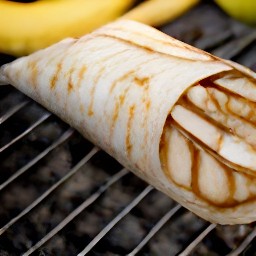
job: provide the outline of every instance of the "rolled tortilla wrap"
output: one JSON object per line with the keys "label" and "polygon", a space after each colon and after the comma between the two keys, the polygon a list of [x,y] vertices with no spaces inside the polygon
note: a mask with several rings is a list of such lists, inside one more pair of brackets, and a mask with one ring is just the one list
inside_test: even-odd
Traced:
{"label": "rolled tortilla wrap", "polygon": [[248,223],[256,220],[256,156],[255,121],[254,111],[256,104],[256,88],[255,73],[237,64],[223,60],[174,39],[148,26],[136,22],[121,20],[105,26],[79,39],[66,39],[48,48],[3,66],[0,72],[0,84],[11,84],[50,110],[79,131],[85,137],[100,147],[137,175],[168,195],[193,212],[209,221],[224,224]]}

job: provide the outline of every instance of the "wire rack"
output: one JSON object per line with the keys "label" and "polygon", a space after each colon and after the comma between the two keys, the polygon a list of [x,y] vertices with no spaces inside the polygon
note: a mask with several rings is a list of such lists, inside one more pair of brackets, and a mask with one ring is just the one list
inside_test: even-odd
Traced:
{"label": "wire rack", "polygon": [[[9,86],[1,86],[0,91],[0,206],[0,255],[167,255],[240,255],[256,255],[256,227],[254,223],[250,225],[220,226],[202,220],[136,177],[105,153],[84,139],[74,130],[31,100]],[[232,59],[255,69],[256,43],[256,31],[231,20],[210,3],[199,6],[175,22],[161,29],[165,32],[224,58]],[[204,26],[208,26],[208,31],[212,31],[212,35],[203,34]],[[201,20],[195,19],[200,12]]]}

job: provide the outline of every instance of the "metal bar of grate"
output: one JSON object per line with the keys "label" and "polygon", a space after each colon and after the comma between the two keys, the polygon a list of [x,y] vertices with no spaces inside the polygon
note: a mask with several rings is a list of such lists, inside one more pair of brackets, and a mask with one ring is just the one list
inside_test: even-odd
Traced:
{"label": "metal bar of grate", "polygon": [[94,238],[78,255],[79,256],[83,256],[87,254],[106,234],[122,219],[137,205],[138,205],[141,200],[153,190],[153,187],[151,186],[147,186],[137,197],[120,212],[111,222],[98,233]]}
{"label": "metal bar of grate", "polygon": [[10,177],[4,182],[1,184],[0,185],[0,191],[2,190],[12,182],[28,170],[40,160],[57,147],[71,137],[71,136],[74,132],[74,130],[70,128],[57,140],[51,145],[38,155],[32,160],[24,166],[17,171]]}
{"label": "metal bar of grate", "polygon": [[241,254],[249,245],[256,236],[256,226],[252,231],[244,240],[238,247],[228,254],[226,255],[229,256],[236,256]]}
{"label": "metal bar of grate", "polygon": [[42,123],[48,118],[52,115],[50,113],[46,113],[28,128],[23,132],[0,149],[0,153],[2,152],[19,140],[29,133],[38,126]]}
{"label": "metal bar of grate", "polygon": [[22,256],[27,256],[34,252],[50,239],[68,224],[78,215],[90,205],[95,201],[113,184],[129,173],[128,169],[123,169],[114,175],[102,186],[93,194],[88,198],[79,206],[72,212],[44,237],[33,246],[26,252]]}
{"label": "metal bar of grate", "polygon": [[148,242],[165,224],[179,209],[181,209],[182,206],[180,205],[176,205],[176,206],[166,213],[156,224],[149,232],[135,249],[126,256],[133,256],[137,254]]}
{"label": "metal bar of grate", "polygon": [[4,123],[5,121],[21,109],[26,106],[29,102],[30,101],[26,100],[22,102],[17,105],[14,106],[10,109],[2,116],[0,118],[0,124]]}
{"label": "metal bar of grate", "polygon": [[53,185],[39,197],[26,208],[19,214],[8,222],[7,224],[3,226],[0,230],[0,235],[1,235],[10,227],[15,223],[21,218],[27,214],[40,203],[55,190],[61,185],[74,175],[86,162],[88,162],[91,157],[96,154],[99,150],[98,148],[94,147],[74,168],[66,175],[61,179]]}
{"label": "metal bar of grate", "polygon": [[256,31],[254,31],[242,37],[235,40],[230,41],[229,43],[218,48],[211,52],[213,53],[213,54],[222,58],[229,59],[233,58],[234,57],[240,53],[247,47],[251,44],[256,40]]}
{"label": "metal bar of grate", "polygon": [[191,254],[192,252],[201,241],[216,227],[216,224],[210,224],[207,228],[196,237],[180,254],[179,252],[179,256],[187,256]]}

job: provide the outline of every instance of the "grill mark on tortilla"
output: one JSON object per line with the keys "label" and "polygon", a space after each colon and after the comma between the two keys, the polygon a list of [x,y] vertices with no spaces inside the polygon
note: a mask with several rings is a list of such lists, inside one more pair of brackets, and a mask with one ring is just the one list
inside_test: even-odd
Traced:
{"label": "grill mark on tortilla", "polygon": [[[149,37],[149,34],[139,33],[136,31],[132,31],[133,36],[134,35],[138,35],[153,41],[164,45],[165,46],[170,46],[182,49],[183,51],[184,49],[184,48],[189,51],[195,52],[195,53],[203,55],[207,55],[207,57],[211,58],[208,60],[202,59],[204,60],[197,58],[193,60],[197,60],[207,61],[214,60],[219,60],[218,57],[215,56],[209,53],[197,48],[191,46],[185,43],[182,43],[174,38],[172,38],[174,43],[168,40],[170,40],[170,36],[166,36],[165,34],[162,35],[167,37],[166,38],[168,41],[161,40],[156,37]],[[113,27],[110,31],[122,32],[123,30],[123,28]],[[122,38],[120,39],[127,40],[123,38]],[[110,36],[112,35],[108,34],[106,35],[110,35]]]}
{"label": "grill mark on tortilla", "polygon": [[51,79],[50,84],[50,89],[53,90],[56,86],[56,85],[58,78],[60,72],[62,68],[62,59],[57,65],[57,66],[56,70]]}
{"label": "grill mark on tortilla", "polygon": [[37,87],[37,79],[39,72],[36,61],[30,61],[28,64],[29,69],[31,70],[31,74],[30,78],[31,84],[34,88]]}
{"label": "grill mark on tortilla", "polygon": [[79,69],[78,74],[77,73],[78,79],[76,84],[76,88],[77,96],[78,96],[80,105],[79,104],[79,109],[81,113],[84,113],[85,109],[83,104],[83,100],[82,102],[80,92],[79,90],[82,84],[82,82],[84,78],[84,76],[87,70],[87,66],[83,64]]}
{"label": "grill mark on tortilla", "polygon": [[128,51],[129,51],[129,49],[126,49],[116,52],[113,53],[108,55],[103,58],[102,57],[98,63],[97,61],[97,65],[99,63],[107,62],[108,60],[112,60],[112,58],[113,58]]}
{"label": "grill mark on tortilla", "polygon": [[118,100],[116,100],[115,106],[114,113],[112,117],[112,125],[113,127],[116,122],[119,114],[120,107],[120,104]]}
{"label": "grill mark on tortilla", "polygon": [[127,124],[126,134],[126,138],[125,142],[126,144],[126,148],[127,156],[129,157],[131,156],[131,152],[133,147],[131,140],[131,129],[133,121],[135,109],[136,108],[135,104],[134,104],[129,107],[129,116]]}
{"label": "grill mark on tortilla", "polygon": [[115,104],[114,114],[112,116],[112,122],[110,130],[110,141],[112,141],[113,133],[114,133],[114,129],[120,113],[120,110],[123,105],[125,101],[126,96],[130,88],[130,86],[127,86],[122,94],[115,98],[116,103]]}
{"label": "grill mark on tortilla", "polygon": [[[140,49],[144,50],[148,53],[152,53],[150,54],[156,53],[160,55],[164,56],[168,58],[182,59],[182,60],[191,62],[195,62],[195,59],[191,59],[179,56],[172,55],[158,51],[148,46],[138,44],[130,40],[117,37],[113,35],[103,34],[98,34],[97,36],[112,38],[112,39],[123,42],[124,44],[128,44],[130,47],[131,45],[133,46]],[[200,60],[203,61],[208,62],[219,61],[219,59],[213,59],[209,60]],[[231,66],[225,63],[226,65],[230,67]]]}
{"label": "grill mark on tortilla", "polygon": [[120,105],[122,106],[124,103],[125,98],[125,94],[123,94],[119,96]]}
{"label": "grill mark on tortilla", "polygon": [[126,73],[120,77],[115,81],[113,82],[110,88],[109,92],[112,93],[113,89],[114,90],[118,83],[123,81],[136,72],[133,70],[132,70]]}
{"label": "grill mark on tortilla", "polygon": [[112,124],[112,127],[114,123],[114,126],[116,122],[119,114],[120,108],[124,103],[126,96],[130,88],[131,87],[127,86],[124,91],[123,94],[119,95],[118,99],[116,99],[116,106],[117,106],[119,107],[115,108],[115,112],[112,119],[113,123]]}
{"label": "grill mark on tortilla", "polygon": [[82,81],[84,77],[85,72],[87,71],[87,68],[84,64],[80,69],[78,73],[78,78],[77,85],[78,89],[81,85]]}
{"label": "grill mark on tortilla", "polygon": [[74,88],[74,86],[72,80],[72,75],[75,70],[73,66],[69,71],[69,76],[67,90],[68,88],[68,94],[72,93],[71,92]]}
{"label": "grill mark on tortilla", "polygon": [[[142,147],[143,149],[146,146],[148,139],[149,132],[147,128],[148,115],[150,106],[151,106],[151,101],[149,95],[149,89],[150,83],[149,85],[150,79],[148,76],[146,79],[143,79],[143,89],[144,89],[143,93],[143,97],[142,101],[144,105],[145,110],[143,110],[144,116],[143,125],[142,123],[144,130],[145,128],[145,134],[143,140],[144,138],[144,143]],[[146,151],[144,150],[145,153],[144,154],[145,162],[147,158],[147,156]]]}
{"label": "grill mark on tortilla", "polygon": [[150,79],[151,78],[147,77],[140,78],[136,76],[134,78],[134,82],[139,86],[143,86],[149,83]]}
{"label": "grill mark on tortilla", "polygon": [[93,107],[94,107],[95,92],[97,85],[97,84],[105,69],[104,65],[103,67],[101,67],[98,74],[94,80],[94,82],[91,89],[90,94],[90,101],[87,114],[89,115],[87,116],[91,116],[90,117],[94,115]]}

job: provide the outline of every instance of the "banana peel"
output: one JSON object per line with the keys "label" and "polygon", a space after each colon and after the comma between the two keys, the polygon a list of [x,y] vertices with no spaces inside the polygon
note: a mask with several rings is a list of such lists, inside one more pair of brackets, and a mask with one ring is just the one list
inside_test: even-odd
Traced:
{"label": "banana peel", "polygon": [[0,52],[16,56],[27,55],[39,49],[44,48],[66,37],[79,37],[119,17],[130,8],[135,0],[83,0],[63,1],[38,1],[30,3],[22,3],[6,1],[0,1],[0,8],[1,12],[0,19]]}
{"label": "banana peel", "polygon": [[199,0],[152,0],[148,1],[145,1],[125,14],[124,14],[122,18],[129,19],[144,23],[148,25],[155,26],[155,27],[160,26],[169,22],[180,16],[194,6],[199,3]]}
{"label": "banana peel", "polygon": [[0,52],[12,55],[17,57],[29,54],[33,52],[46,47],[67,37],[79,37],[90,32],[103,25],[118,18],[135,20],[153,26],[160,26],[176,18],[181,15],[199,2],[199,0],[147,0],[130,10],[131,6],[137,1],[133,0],[42,0],[30,3],[20,3],[0,0],[0,8],[1,12],[0,19]]}

